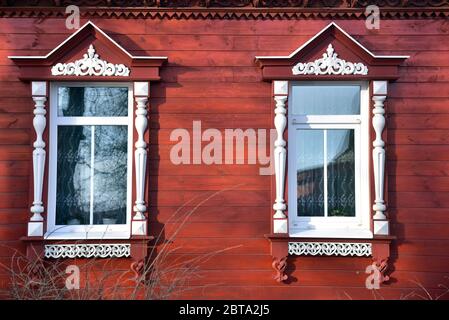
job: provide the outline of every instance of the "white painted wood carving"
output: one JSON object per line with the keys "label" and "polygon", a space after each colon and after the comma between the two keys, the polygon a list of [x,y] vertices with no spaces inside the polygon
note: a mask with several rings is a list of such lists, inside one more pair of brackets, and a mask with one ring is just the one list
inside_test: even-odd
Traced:
{"label": "white painted wood carving", "polygon": [[65,63],[58,63],[52,67],[51,72],[53,76],[120,76],[125,77],[129,76],[130,71],[129,68],[122,64],[113,64],[99,58],[99,55],[95,51],[95,49],[91,43],[88,49],[87,53],[83,55],[83,59],[80,59],[73,62]]}
{"label": "white painted wood carving", "polygon": [[[385,117],[384,102],[387,96],[373,96],[374,106],[372,123],[375,133],[375,139],[373,142],[373,168],[374,172],[375,198],[373,208],[375,213],[373,219],[376,220],[386,220],[385,212],[386,208],[384,201],[385,158],[385,150],[384,148],[385,144],[382,139],[382,135],[385,125]],[[388,227],[382,231],[375,227],[374,234],[388,234]]]}
{"label": "white painted wood carving", "polygon": [[329,44],[326,51],[321,58],[311,62],[303,63],[299,63],[295,65],[292,69],[293,75],[368,75],[368,67],[361,62],[357,63],[351,62],[338,58],[338,54],[334,50],[332,44]]}
{"label": "white painted wood carving", "polygon": [[[137,108],[136,112],[135,125],[138,134],[138,138],[135,144],[135,159],[136,181],[136,199],[134,209],[135,214],[133,218],[133,227],[132,233],[135,235],[146,235],[146,222],[145,213],[147,209],[144,198],[147,155],[147,144],[144,139],[144,135],[148,125],[147,116],[147,107],[148,97],[136,97]],[[137,223],[134,222],[136,220],[141,221]]]}
{"label": "white painted wood carving", "polygon": [[46,125],[46,112],[45,107],[46,97],[33,97],[35,104],[33,123],[33,125],[36,135],[36,139],[32,146],[34,147],[33,154],[33,172],[34,194],[34,199],[33,204],[30,210],[33,214],[30,221],[35,222],[40,222],[44,220],[41,214],[45,211],[44,210],[42,199],[42,195],[44,175],[46,153],[45,148],[46,144],[43,140],[43,135]]}
{"label": "white painted wood carving", "polygon": [[131,248],[130,244],[60,244],[56,245],[45,245],[44,248],[45,254],[45,258],[51,258],[55,259],[60,258],[106,258],[110,257],[114,258],[129,257]]}
{"label": "white painted wood carving", "polygon": [[288,246],[290,255],[310,255],[315,256],[319,255],[332,256],[372,256],[372,247],[371,243],[348,243],[326,242],[289,242]]}
{"label": "white painted wood carving", "polygon": [[285,172],[287,151],[286,150],[286,142],[283,137],[287,122],[286,113],[286,104],[287,96],[275,96],[274,98],[276,102],[274,125],[277,133],[277,139],[275,140],[274,159],[275,170],[276,188],[276,198],[273,207],[275,211],[274,218],[286,218],[284,212],[286,208],[284,197]]}

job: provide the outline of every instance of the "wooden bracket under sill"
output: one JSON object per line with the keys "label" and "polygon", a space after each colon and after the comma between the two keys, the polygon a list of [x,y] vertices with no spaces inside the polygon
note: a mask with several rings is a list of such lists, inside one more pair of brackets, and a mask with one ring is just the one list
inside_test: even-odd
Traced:
{"label": "wooden bracket under sill", "polygon": [[361,239],[355,238],[305,238],[291,237],[287,234],[266,234],[265,237],[270,241],[271,253],[273,259],[272,266],[275,271],[274,279],[278,282],[286,282],[290,278],[286,272],[288,256],[298,255],[327,256],[371,257],[373,261],[372,267],[378,271],[379,283],[386,283],[389,279],[388,272],[389,266],[388,264],[390,256],[390,244],[397,238],[393,236],[376,236],[370,239],[365,238]]}
{"label": "wooden bracket under sill", "polygon": [[26,243],[26,256],[29,261],[37,259],[108,259],[116,259],[121,258],[130,259],[130,270],[134,273],[136,281],[140,280],[143,274],[145,264],[145,260],[148,255],[150,244],[154,237],[150,236],[133,236],[128,239],[73,239],[69,240],[51,239],[46,239],[43,237],[23,237],[20,239]]}

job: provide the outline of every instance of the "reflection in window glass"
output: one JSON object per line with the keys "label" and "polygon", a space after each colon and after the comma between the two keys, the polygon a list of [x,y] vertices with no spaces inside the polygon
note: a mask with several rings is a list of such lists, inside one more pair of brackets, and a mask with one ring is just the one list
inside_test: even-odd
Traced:
{"label": "reflection in window glass", "polygon": [[57,195],[56,212],[57,225],[113,224],[126,224],[127,168],[127,126],[59,126],[58,131]]}
{"label": "reflection in window glass", "polygon": [[91,157],[91,126],[58,126],[57,172],[56,213],[56,225],[64,225],[68,224],[72,225],[89,224],[90,220],[90,203]]}
{"label": "reflection in window glass", "polygon": [[355,216],[355,185],[354,130],[346,129],[341,130],[327,130],[327,177],[328,199],[328,216]]}
{"label": "reflection in window glass", "polygon": [[127,116],[128,112],[128,88],[110,87],[58,87],[58,116]]}
{"label": "reflection in window glass", "polygon": [[309,130],[297,130],[296,148],[297,152],[297,211],[299,216],[324,216],[324,174],[323,170],[324,164],[323,142],[324,130]]}
{"label": "reflection in window glass", "polygon": [[296,131],[297,136],[295,140],[296,145],[297,187],[297,216],[340,216],[351,217],[355,216],[355,162],[354,129],[301,129]]}
{"label": "reflection in window glass", "polygon": [[127,169],[127,126],[95,126],[94,177],[93,182],[94,188],[93,193],[94,205],[93,203],[94,220],[94,224],[126,224]]}
{"label": "reflection in window glass", "polygon": [[300,115],[353,115],[360,114],[360,86],[352,85],[344,85],[326,86],[322,85],[318,86],[308,85],[297,85],[292,87],[291,99],[293,114]]}

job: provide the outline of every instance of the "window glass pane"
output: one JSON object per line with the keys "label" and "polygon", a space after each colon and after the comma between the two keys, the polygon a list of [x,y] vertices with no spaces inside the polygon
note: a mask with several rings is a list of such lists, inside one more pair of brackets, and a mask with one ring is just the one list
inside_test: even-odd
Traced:
{"label": "window glass pane", "polygon": [[128,88],[108,87],[58,87],[58,116],[128,116]]}
{"label": "window glass pane", "polygon": [[328,216],[355,216],[355,165],[354,130],[350,129],[343,129],[341,130],[327,130],[327,160],[328,212]]}
{"label": "window glass pane", "polygon": [[56,210],[56,225],[116,224],[126,224],[127,190],[127,149],[128,126],[58,126],[58,132]]}
{"label": "window glass pane", "polygon": [[324,158],[323,144],[324,130],[306,130],[297,130],[296,148],[297,180],[297,212],[298,216],[324,216]]}
{"label": "window glass pane", "polygon": [[94,203],[94,224],[126,224],[127,176],[127,126],[95,126],[94,189],[93,193]]}
{"label": "window glass pane", "polygon": [[293,114],[301,115],[351,115],[360,114],[360,86],[354,85],[317,86],[307,85],[297,85],[292,87],[291,101]]}
{"label": "window glass pane", "polygon": [[90,208],[90,185],[91,169],[90,165],[91,161],[91,126],[58,126],[58,133],[57,169],[56,206],[56,225],[70,225],[89,224]]}

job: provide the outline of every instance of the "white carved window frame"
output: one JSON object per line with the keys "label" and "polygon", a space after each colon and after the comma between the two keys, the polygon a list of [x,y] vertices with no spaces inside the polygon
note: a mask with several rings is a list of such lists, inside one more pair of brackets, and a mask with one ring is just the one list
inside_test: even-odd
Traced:
{"label": "white carved window frame", "polygon": [[[388,80],[375,80],[370,82],[370,87],[372,90],[369,95],[372,101],[371,103],[368,98],[370,114],[372,114],[372,125],[375,135],[375,139],[372,143],[372,171],[368,173],[373,178],[374,184],[374,199],[371,199],[373,206],[368,210],[375,213],[370,215],[370,226],[372,223],[372,235],[366,233],[365,237],[358,234],[351,234],[345,232],[339,236],[332,232],[313,235],[307,235],[307,237],[346,238],[372,238],[375,236],[388,236],[390,232],[389,227],[389,220],[385,214],[386,208],[384,197],[385,191],[385,170],[386,160],[385,143],[382,138],[385,127],[385,116],[384,102],[387,97]],[[276,195],[273,207],[274,212],[273,219],[273,234],[289,234],[289,218],[286,214],[287,208],[285,198],[285,183],[287,152],[287,144],[284,138],[285,129],[287,128],[287,117],[289,86],[289,81],[283,81],[277,80],[273,82],[273,95],[275,103],[275,115],[274,122],[277,133],[277,138],[275,142],[274,155],[275,179]]]}
{"label": "white carved window frame", "polygon": [[[57,144],[56,128],[50,128],[49,141],[51,153],[48,168],[46,164],[46,155],[48,147],[44,139],[44,133],[47,128],[47,112],[46,108],[50,99],[51,127],[56,126],[57,101],[57,95],[56,88],[63,83],[42,81],[31,81],[31,92],[32,98],[35,103],[33,125],[37,139],[33,142],[33,204],[30,209],[32,216],[28,223],[28,237],[43,237],[47,239],[128,239],[135,236],[140,237],[146,237],[148,230],[147,226],[148,220],[146,215],[147,205],[145,198],[147,155],[147,148],[148,144],[145,138],[145,133],[148,128],[148,105],[150,85],[150,81],[109,82],[105,81],[87,82],[63,82],[64,86],[76,85],[95,86],[105,86],[128,87],[129,96],[128,115],[124,121],[128,127],[128,193],[127,208],[128,214],[126,226],[109,226],[111,230],[105,230],[104,226],[91,227],[87,231],[84,226],[82,229],[71,226],[57,229],[54,223],[55,219],[56,160],[57,148],[53,146]],[[44,181],[46,176],[48,180],[48,201],[46,209],[43,201]],[[109,124],[113,117],[95,117],[99,124]],[[133,167],[132,147],[134,131],[133,123],[138,136],[134,145],[134,165]],[[133,195],[132,181],[135,177],[135,195]],[[44,223],[48,228],[44,235]],[[135,199],[133,207],[130,201]],[[46,211],[50,205],[50,212]],[[43,214],[47,214],[45,219]]]}
{"label": "white carved window frame", "polygon": [[[31,216],[28,221],[27,236],[22,239],[27,242],[27,255],[34,256],[44,249],[36,241],[48,240],[44,253],[56,258],[61,254],[75,254],[79,257],[115,257],[130,256],[133,260],[131,269],[139,274],[137,267],[142,264],[148,252],[149,241],[153,238],[148,233],[148,195],[145,191],[147,186],[148,122],[150,87],[151,81],[161,81],[160,68],[169,59],[164,56],[138,56],[132,55],[93,23],[90,20],[45,56],[8,56],[19,67],[19,79],[31,84],[31,98],[34,102],[33,123],[35,139],[32,145],[32,204],[30,208]],[[50,112],[56,111],[51,100],[55,94],[50,92],[50,86],[55,82],[74,83],[72,82],[84,82],[90,85],[97,83],[102,86],[112,83],[122,86],[125,82],[132,90],[130,108],[127,120],[136,127],[129,127],[128,133],[134,136],[128,152],[129,159],[128,173],[128,192],[131,192],[131,199],[127,200],[128,216],[126,228],[105,234],[103,230],[95,235],[92,230],[82,235],[78,232],[60,233],[59,238],[68,242],[55,251],[54,242],[60,243],[59,239],[52,240],[48,226],[49,219],[54,219],[48,215],[48,182],[52,177],[49,171],[55,169],[52,162],[49,167],[48,148],[53,149],[50,141],[48,125],[53,126],[53,120],[49,124]],[[67,61],[63,58],[73,55],[68,53],[77,48],[80,43],[84,43],[88,39],[93,39],[81,59]],[[116,239],[115,243],[95,243],[92,239]],[[77,239],[88,241],[80,245],[72,242]],[[134,148],[134,155],[130,150]],[[108,60],[112,56],[116,58]],[[50,103],[52,108],[48,110]]]}
{"label": "white carved window frame", "polygon": [[[346,85],[360,86],[360,115],[311,115],[299,116],[293,115],[291,111],[293,107],[292,103],[288,103],[287,117],[288,121],[288,143],[287,148],[288,178],[289,235],[293,237],[316,238],[373,238],[370,229],[371,213],[369,200],[370,196],[369,161],[369,115],[370,111],[369,90],[369,83],[365,81],[290,81],[289,86],[289,95],[292,91],[291,87],[298,85],[327,86]],[[297,196],[295,164],[295,141],[296,137],[295,129],[355,129],[355,173],[356,213],[355,217],[298,217],[296,200]]]}
{"label": "white carved window frame", "polygon": [[[51,82],[50,87],[50,104],[49,149],[48,194],[47,231],[44,237],[47,239],[128,239],[130,236],[130,229],[132,205],[132,179],[133,167],[132,163],[133,139],[133,112],[134,108],[133,97],[133,83],[124,82]],[[64,125],[126,125],[128,129],[128,138],[127,151],[128,155],[127,164],[126,224],[114,225],[56,225],[56,202],[57,160],[58,142],[57,133],[58,127]],[[128,88],[128,115],[119,117],[103,117],[99,116],[91,117],[82,116],[74,117],[58,117],[58,87],[124,87]]]}

